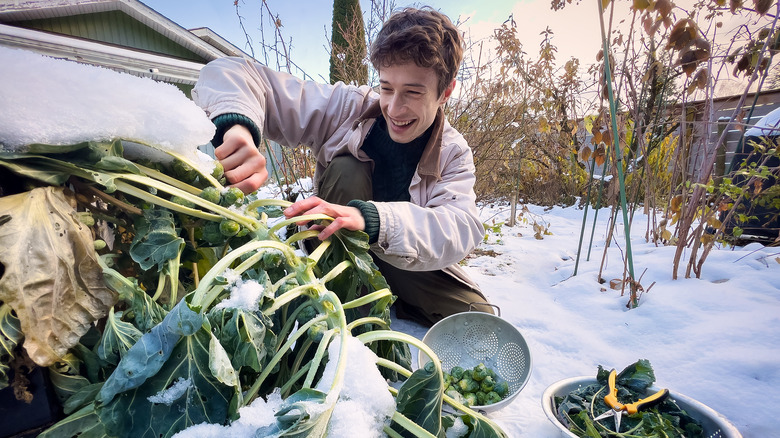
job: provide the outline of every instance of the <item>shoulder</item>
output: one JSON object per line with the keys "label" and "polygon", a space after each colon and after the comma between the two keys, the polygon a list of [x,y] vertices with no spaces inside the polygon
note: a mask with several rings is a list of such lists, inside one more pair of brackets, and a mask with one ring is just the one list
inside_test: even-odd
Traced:
{"label": "shoulder", "polygon": [[459,153],[471,153],[471,150],[464,136],[457,130],[451,126],[449,122],[445,120],[442,135],[442,150],[449,150],[456,151]]}

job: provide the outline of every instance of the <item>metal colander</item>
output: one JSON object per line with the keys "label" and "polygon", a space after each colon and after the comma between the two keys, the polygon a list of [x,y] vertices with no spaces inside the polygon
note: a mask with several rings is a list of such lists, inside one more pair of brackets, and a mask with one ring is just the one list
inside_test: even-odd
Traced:
{"label": "metal colander", "polygon": [[[711,408],[693,399],[682,394],[671,391],[669,397],[683,410],[694,419],[700,422],[704,432],[704,436],[708,438],[742,438],[741,432],[722,415]],[[546,416],[560,430],[563,437],[578,437],[569,431],[565,423],[565,419],[559,418],[555,397],[564,397],[569,393],[581,387],[597,383],[595,378],[587,376],[580,376],[559,381],[549,386],[542,395],[542,406]],[[660,388],[651,387],[647,393],[653,393]]]}
{"label": "metal colander", "polygon": [[[529,380],[532,364],[530,351],[524,338],[516,328],[501,318],[499,308],[497,316],[484,312],[472,311],[455,314],[443,319],[430,328],[422,341],[431,348],[441,361],[442,369],[448,371],[457,365],[465,369],[472,368],[481,363],[495,371],[499,379],[507,382],[509,390],[501,401],[490,405],[471,407],[477,410],[487,412],[498,410],[507,405],[516,397]],[[430,360],[426,354],[419,350],[418,355],[418,363],[421,368]]]}

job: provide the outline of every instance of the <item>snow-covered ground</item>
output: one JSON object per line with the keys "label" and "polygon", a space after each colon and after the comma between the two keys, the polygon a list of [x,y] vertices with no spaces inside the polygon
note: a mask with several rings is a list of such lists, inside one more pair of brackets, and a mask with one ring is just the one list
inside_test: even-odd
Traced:
{"label": "snow-covered ground", "polygon": [[[622,278],[625,243],[622,220],[618,219],[619,236],[607,252],[603,274],[606,284],[597,282],[605,241],[609,210],[599,211],[590,261],[585,261],[594,213],[589,210],[585,237],[577,275],[573,276],[584,211],[573,207],[546,209],[529,205],[528,223],[501,228],[500,236],[494,236],[479,249],[496,253],[469,259],[466,269],[480,285],[490,301],[501,308],[501,316],[519,330],[529,346],[534,364],[529,382],[514,401],[501,411],[489,414],[512,437],[557,437],[561,434],[544,415],[541,404],[542,393],[549,385],[572,376],[595,376],[598,364],[619,370],[639,359],[649,359],[656,373],[657,385],[691,397],[727,417],[746,438],[778,436],[780,418],[775,411],[780,399],[776,392],[780,385],[780,248],[768,248],[758,244],[714,250],[704,263],[701,278],[685,279],[682,267],[677,281],[672,279],[672,266],[675,248],[645,243],[646,216],[635,216],[631,242],[635,274],[647,292],[641,296],[638,308],[627,309],[628,296],[609,287],[609,280]],[[508,205],[483,209],[484,220],[508,221]],[[400,320],[392,328],[424,336],[425,329]],[[547,223],[551,234],[535,240],[532,221]],[[691,253],[682,256],[683,266]]]}

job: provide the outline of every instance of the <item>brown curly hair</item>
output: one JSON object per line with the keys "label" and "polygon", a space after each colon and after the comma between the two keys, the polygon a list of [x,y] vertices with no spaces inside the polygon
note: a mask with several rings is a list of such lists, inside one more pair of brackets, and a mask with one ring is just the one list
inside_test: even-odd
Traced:
{"label": "brown curly hair", "polygon": [[433,68],[438,77],[438,90],[439,96],[455,78],[463,56],[463,42],[460,33],[447,16],[429,7],[419,9],[407,8],[393,14],[385,23],[372,44],[370,58],[372,64],[376,70],[395,64],[414,62],[418,67]]}

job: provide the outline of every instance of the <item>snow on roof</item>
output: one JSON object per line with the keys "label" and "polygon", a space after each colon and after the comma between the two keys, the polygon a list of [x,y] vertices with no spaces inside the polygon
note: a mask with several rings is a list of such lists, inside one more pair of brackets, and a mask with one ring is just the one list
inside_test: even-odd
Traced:
{"label": "snow on roof", "polygon": [[3,67],[3,79],[0,83],[0,148],[18,150],[31,143],[58,144],[72,144],[84,141],[110,141],[118,138],[168,148],[191,158],[197,158],[197,147],[208,143],[216,130],[202,109],[189,99],[176,86],[99,67],[46,57],[32,52],[0,46],[0,63]]}

